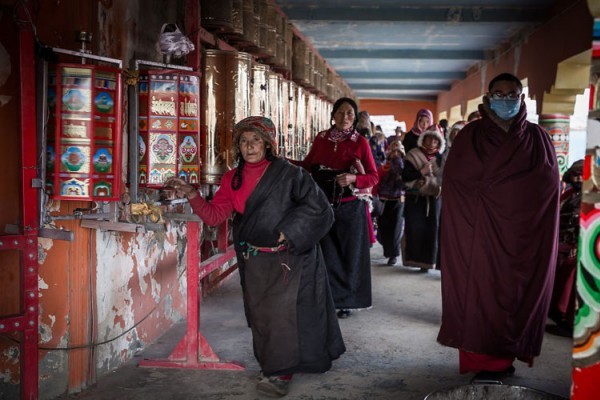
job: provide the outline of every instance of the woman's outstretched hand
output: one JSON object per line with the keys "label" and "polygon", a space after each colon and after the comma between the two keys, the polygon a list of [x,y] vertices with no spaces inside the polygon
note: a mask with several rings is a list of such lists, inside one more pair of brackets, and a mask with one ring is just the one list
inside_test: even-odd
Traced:
{"label": "woman's outstretched hand", "polygon": [[181,179],[173,177],[168,179],[165,183],[165,186],[173,188],[176,192],[176,196],[182,198],[180,197],[185,197],[191,199],[197,196],[198,194],[197,190],[191,185]]}

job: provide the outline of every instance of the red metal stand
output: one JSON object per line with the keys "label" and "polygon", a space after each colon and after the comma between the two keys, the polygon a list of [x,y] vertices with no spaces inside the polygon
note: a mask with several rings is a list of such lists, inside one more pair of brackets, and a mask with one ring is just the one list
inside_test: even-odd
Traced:
{"label": "red metal stand", "polygon": [[187,227],[187,327],[185,335],[166,359],[148,360],[142,360],[138,366],[145,367],[180,368],[193,369],[228,370],[245,370],[244,366],[235,362],[225,362],[220,360],[199,330],[200,292],[200,280],[215,270],[228,265],[235,256],[233,246],[226,248],[224,252],[215,255],[199,264],[199,222],[188,222]]}
{"label": "red metal stand", "polygon": [[31,144],[36,144],[36,110],[34,43],[33,33],[29,25],[19,25],[20,102],[20,137],[21,165],[20,212],[22,224],[19,235],[0,235],[0,250],[18,250],[20,254],[20,307],[19,314],[0,318],[0,333],[4,333],[17,331],[21,333],[20,348],[20,389],[21,399],[34,400],[38,398],[38,264],[37,242],[38,226],[37,190],[32,185],[37,176],[37,166],[36,146]]}

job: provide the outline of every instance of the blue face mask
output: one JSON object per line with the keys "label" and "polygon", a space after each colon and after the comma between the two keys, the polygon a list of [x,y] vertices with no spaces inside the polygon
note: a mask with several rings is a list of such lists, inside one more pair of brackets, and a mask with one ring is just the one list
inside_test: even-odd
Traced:
{"label": "blue face mask", "polygon": [[506,99],[496,100],[490,97],[489,101],[490,103],[490,107],[502,120],[509,120],[519,113],[521,98],[512,100],[510,99]]}

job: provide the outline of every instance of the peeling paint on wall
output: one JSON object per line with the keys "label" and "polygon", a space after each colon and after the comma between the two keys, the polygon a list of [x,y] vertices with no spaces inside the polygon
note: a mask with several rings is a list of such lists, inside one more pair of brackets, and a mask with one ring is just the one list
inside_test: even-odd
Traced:
{"label": "peeling paint on wall", "polygon": [[46,238],[38,237],[38,263],[39,265],[43,265],[46,259],[47,254],[49,250],[53,247],[53,240]]}
{"label": "peeling paint on wall", "polygon": [[146,345],[145,341],[153,341],[167,327],[180,320],[183,314],[181,310],[185,303],[185,292],[181,292],[185,268],[177,261],[181,259],[182,239],[185,234],[180,225],[175,225],[160,233],[131,234],[99,233],[96,237],[97,267],[96,276],[97,322],[98,342],[109,342],[97,347],[96,356],[96,363],[100,373],[110,371],[130,359]]}

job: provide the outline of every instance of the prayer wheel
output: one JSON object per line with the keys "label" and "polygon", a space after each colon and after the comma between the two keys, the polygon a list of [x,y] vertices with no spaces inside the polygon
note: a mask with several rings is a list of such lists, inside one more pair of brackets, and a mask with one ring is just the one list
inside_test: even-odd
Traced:
{"label": "prayer wheel", "polygon": [[270,110],[268,86],[269,86],[268,78],[268,74],[270,70],[269,66],[258,63],[252,63],[251,80],[251,92],[250,96],[251,106],[251,115],[256,116],[270,116]]}
{"label": "prayer wheel", "polygon": [[272,121],[276,129],[277,134],[278,148],[279,154],[284,154],[285,148],[284,149],[285,144],[281,142],[281,137],[280,137],[282,130],[281,122],[282,106],[280,99],[281,99],[281,83],[283,79],[281,75],[272,71],[268,71],[268,83],[269,117]]}
{"label": "prayer wheel", "polygon": [[560,114],[542,114],[539,118],[539,125],[543,127],[549,134],[554,145],[559,167],[559,171],[561,175],[568,169],[569,136],[570,132],[570,118],[568,115]]}
{"label": "prayer wheel", "polygon": [[267,48],[266,50],[268,39],[268,15],[267,0],[254,0],[253,7],[254,5],[254,14],[258,17],[257,34],[258,41],[257,44],[258,51],[263,54],[267,55]]}
{"label": "prayer wheel", "polygon": [[292,50],[293,42],[293,35],[292,24],[286,20],[285,24],[284,45],[284,68],[289,71],[292,69],[292,65],[293,49]]}
{"label": "prayer wheel", "polygon": [[278,27],[277,16],[278,14],[273,3],[269,2],[267,4],[266,21],[267,37],[266,35],[265,49],[264,47],[265,52],[268,56],[273,57],[276,55],[277,31]]}
{"label": "prayer wheel", "polygon": [[232,5],[232,14],[231,18],[232,22],[232,29],[231,34],[238,36],[242,36],[244,33],[244,15],[243,11],[244,5],[244,0],[233,0]]}
{"label": "prayer wheel", "polygon": [[297,85],[295,89],[295,110],[296,108],[295,117],[296,139],[295,143],[296,149],[296,159],[303,160],[306,156],[308,152],[308,142],[306,134],[306,104],[305,89],[301,86]]}
{"label": "prayer wheel", "polygon": [[251,47],[258,47],[259,45],[260,39],[259,35],[260,15],[255,13],[254,2],[256,0],[243,0],[243,38],[247,45]]}
{"label": "prayer wheel", "polygon": [[247,53],[216,50],[205,50],[203,56],[202,74],[201,133],[203,168],[201,177],[202,183],[213,184],[218,184],[223,174],[232,167],[236,160],[232,160],[231,155],[233,127],[237,122],[250,115],[250,91],[251,55]]}
{"label": "prayer wheel", "polygon": [[289,111],[290,101],[289,82],[282,77],[280,84],[280,91],[279,89],[280,97],[279,101],[280,109],[280,113],[279,117],[281,130],[279,130],[281,155],[290,158],[290,150],[293,144],[290,140],[288,132],[290,115]]}
{"label": "prayer wheel", "polygon": [[233,10],[233,0],[221,0],[217,1],[211,0],[201,0],[201,26],[210,31],[221,32],[225,33],[234,31]]}
{"label": "prayer wheel", "polygon": [[288,119],[287,131],[288,139],[287,141],[288,145],[287,153],[289,158],[294,159],[298,159],[297,132],[297,120],[296,116],[297,110],[297,97],[296,99],[297,91],[297,85],[292,81],[287,81],[289,89],[289,103],[287,109],[289,114]]}
{"label": "prayer wheel", "polygon": [[301,85],[306,86],[310,84],[309,73],[309,63],[308,59],[309,53],[305,42],[294,34],[292,41],[292,79],[297,83]]}

